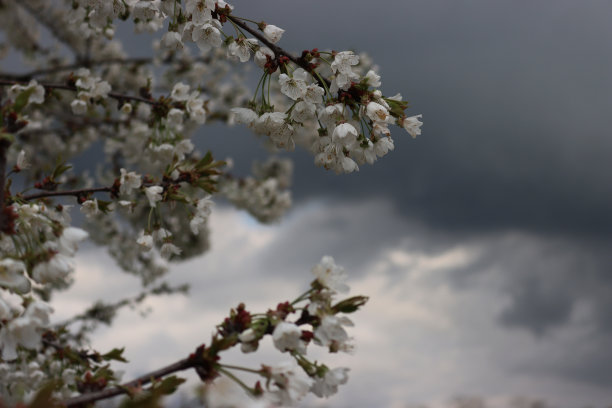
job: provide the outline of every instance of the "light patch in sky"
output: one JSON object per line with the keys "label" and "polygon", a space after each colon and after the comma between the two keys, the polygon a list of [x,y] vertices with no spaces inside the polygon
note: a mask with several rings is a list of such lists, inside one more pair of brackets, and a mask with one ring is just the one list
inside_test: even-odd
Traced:
{"label": "light patch in sky", "polygon": [[[419,249],[437,235],[422,228],[406,228],[406,224],[395,222],[397,215],[384,200],[315,204],[295,208],[288,222],[270,226],[255,225],[241,213],[221,206],[217,207],[211,216],[212,248],[205,256],[176,265],[168,278],[173,284],[190,283],[191,295],[151,298],[135,311],[123,311],[111,329],[101,329],[93,340],[93,347],[101,351],[124,345],[129,364],[124,367],[126,380],[184,357],[200,344],[208,342],[216,324],[220,323],[231,308],[243,301],[252,312],[262,312],[303,292],[313,277],[310,270],[325,252],[305,263],[276,249],[296,246],[306,252],[321,245],[316,228],[304,228],[309,225],[326,224],[326,217],[368,220],[361,214],[377,214],[377,218],[367,222],[388,226],[386,233],[396,243],[377,250],[370,247],[367,260],[355,264],[348,270],[351,295],[362,294],[370,297],[369,303],[351,318],[356,326],[348,330],[356,345],[355,353],[329,356],[311,347],[308,355],[333,367],[350,366],[349,381],[333,399],[324,403],[308,397],[301,406],[370,407],[457,406],[456,396],[478,396],[492,406],[506,406],[517,397],[545,399],[554,407],[567,408],[586,405],[602,406],[612,400],[612,393],[604,387],[576,382],[545,368],[583,341],[588,328],[584,321],[584,312],[552,335],[542,338],[500,325],[498,317],[512,300],[504,285],[507,273],[503,263],[483,268],[481,259],[493,249],[503,252],[507,247],[528,246],[532,255],[547,243],[537,238],[508,240],[505,234],[461,242],[449,242],[428,253]],[[75,287],[54,299],[59,321],[98,298],[131,296],[139,291],[137,279],[117,271],[108,257],[98,250],[86,250],[79,254]],[[354,222],[339,222],[332,231],[343,240],[328,242],[326,248],[332,256],[338,251],[337,263],[353,254],[363,238],[353,233]],[[267,341],[259,353],[245,356],[235,351],[223,356],[228,362],[258,368],[260,363],[271,363],[284,359]],[[456,275],[472,269],[480,271],[468,284],[454,284]],[[274,272],[269,268],[269,256],[275,253],[277,258]],[[197,382],[194,373],[185,373],[193,385]],[[144,319],[136,312],[150,310]],[[366,222],[362,227],[372,232]],[[304,273],[281,273],[285,270]]]}

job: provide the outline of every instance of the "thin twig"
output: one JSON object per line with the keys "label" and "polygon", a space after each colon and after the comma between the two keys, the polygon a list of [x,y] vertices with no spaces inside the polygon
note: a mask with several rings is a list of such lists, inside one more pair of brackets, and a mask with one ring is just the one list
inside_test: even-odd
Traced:
{"label": "thin twig", "polygon": [[148,384],[165,376],[176,372],[185,370],[193,367],[195,363],[195,359],[186,358],[181,360],[160,369],[152,371],[133,380],[116,387],[111,388],[100,391],[85,394],[65,400],[62,403],[66,408],[82,406],[96,401],[113,397],[119,395],[128,393],[132,390],[137,389],[144,385]]}
{"label": "thin twig", "polygon": [[10,146],[10,142],[5,138],[1,138],[0,141],[0,231],[4,230],[5,224],[4,214],[5,202],[5,180],[6,176],[5,172],[7,157],[7,151]]}
{"label": "thin twig", "polygon": [[[0,73],[0,77],[8,78],[16,80],[26,81],[38,76],[42,76],[55,73],[75,70],[84,66],[83,62],[76,62],[71,64],[59,65],[54,67],[38,69],[22,74],[10,73]],[[141,65],[150,63],[154,60],[151,58],[106,58],[108,59],[92,60],[88,62],[92,66],[99,66],[116,64],[131,65],[129,64],[137,65]]]}
{"label": "thin twig", "polygon": [[272,50],[277,57],[280,55],[285,56],[297,65],[301,67],[308,72],[319,82],[324,81],[328,87],[332,82],[322,76],[313,74],[313,70],[309,63],[302,59],[297,57],[280,47],[271,42],[261,33],[257,30],[250,27],[238,18],[227,14],[228,19],[241,28],[248,32]]}
{"label": "thin twig", "polygon": [[[111,92],[109,92],[108,96],[117,100],[122,101],[127,100],[131,100],[146,103],[152,105],[157,105],[161,103],[151,99],[144,98],[139,96],[134,96]],[[66,90],[76,92],[78,91],[77,87],[73,85],[41,82],[39,84],[45,88],[50,89]],[[0,86],[24,85],[28,84],[24,81],[19,81],[7,79],[0,79]]]}
{"label": "thin twig", "polygon": [[76,190],[54,191],[50,191],[28,195],[27,196],[19,197],[21,200],[28,201],[41,198],[53,197],[62,196],[73,196],[77,197],[82,196],[93,193],[100,192],[111,192],[113,188],[109,187],[95,187],[97,188],[82,189]]}

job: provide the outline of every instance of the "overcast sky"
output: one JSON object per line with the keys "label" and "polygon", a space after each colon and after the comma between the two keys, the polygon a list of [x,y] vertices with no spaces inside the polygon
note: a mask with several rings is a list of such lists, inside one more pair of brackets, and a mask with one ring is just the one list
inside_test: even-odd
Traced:
{"label": "overcast sky", "polygon": [[[393,134],[396,150],[373,166],[362,166],[360,173],[338,176],[313,167],[311,155],[299,152],[291,155],[296,161],[294,191],[295,207],[279,226],[260,227],[244,214],[221,207],[212,215],[212,251],[202,258],[178,266],[172,281],[192,283],[192,298],[152,301],[153,313],[143,321],[135,313],[124,313],[118,327],[135,332],[127,350],[135,367],[153,368],[179,357],[203,340],[229,308],[244,300],[248,306],[265,308],[276,302],[276,293],[296,293],[310,281],[309,268],[327,253],[348,269],[354,293],[371,295],[371,302],[355,319],[356,355],[337,359],[352,368],[350,381],[329,407],[401,407],[450,405],[457,396],[475,396],[502,407],[518,396],[546,400],[552,407],[606,407],[612,405],[612,189],[610,115],[612,104],[612,3],[607,1],[437,0],[338,0],[328,1],[234,0],[237,15],[278,25],[287,30],[280,45],[297,53],[305,48],[365,50],[380,67],[385,94],[400,93],[413,104],[409,114],[423,114],[423,135],[415,140],[398,128]],[[212,149],[217,157],[233,156],[244,170],[252,158],[264,154],[259,141],[243,129],[202,128],[198,146]],[[99,252],[84,252],[76,286],[57,306],[60,316],[70,305],[83,304],[108,272],[92,266],[101,258]],[[99,344],[116,345],[116,336],[102,331]],[[117,274],[128,289],[134,282]]]}

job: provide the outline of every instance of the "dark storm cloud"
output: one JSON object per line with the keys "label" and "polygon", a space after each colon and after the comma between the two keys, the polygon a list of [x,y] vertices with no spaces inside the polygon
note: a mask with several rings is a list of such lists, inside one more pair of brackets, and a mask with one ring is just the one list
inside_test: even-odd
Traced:
{"label": "dark storm cloud", "polygon": [[321,170],[312,172],[312,157],[300,154],[296,176],[296,194],[300,198],[319,193],[363,196],[386,195],[391,197],[406,216],[416,216],[444,229],[479,230],[515,227],[564,233],[611,234],[612,178],[608,158],[612,150],[607,107],[612,106],[612,55],[609,51],[611,4],[599,1],[532,2],[498,1],[382,1],[372,5],[370,1],[288,2],[268,0],[255,2],[235,2],[241,13],[277,24],[288,29],[280,45],[297,51],[315,46],[339,49],[354,48],[367,51],[381,67],[384,91],[389,94],[400,92],[414,104],[410,114],[424,113],[423,135],[414,141],[401,129],[394,131],[397,149],[373,167],[363,166],[359,176],[334,176]]}

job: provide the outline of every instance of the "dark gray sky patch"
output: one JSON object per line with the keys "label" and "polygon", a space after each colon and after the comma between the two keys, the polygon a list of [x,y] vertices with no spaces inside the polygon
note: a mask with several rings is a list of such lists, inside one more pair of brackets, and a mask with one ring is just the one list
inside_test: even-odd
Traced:
{"label": "dark gray sky patch", "polygon": [[548,292],[546,289],[546,282],[543,282],[537,278],[532,278],[516,287],[512,295],[512,303],[507,309],[503,311],[500,317],[501,323],[510,327],[517,326],[528,330],[538,336],[544,335],[550,328],[567,323],[571,315],[572,309],[572,299],[567,297],[565,294],[557,292]]}
{"label": "dark gray sky patch", "polygon": [[[402,92],[414,105],[414,113],[424,113],[423,136],[415,141],[398,129],[394,134],[397,150],[372,168],[364,165],[358,177],[343,176],[330,181],[324,178],[334,177],[320,170],[311,171],[312,157],[299,156],[296,177],[297,199],[319,193],[352,194],[359,197],[383,194],[394,199],[407,216],[417,215],[432,225],[447,229],[480,230],[516,227],[537,231],[606,235],[612,234],[612,218],[608,210],[612,204],[612,173],[607,171],[612,142],[606,135],[608,121],[605,107],[612,104],[612,83],[604,73],[612,70],[612,59],[606,39],[611,35],[607,17],[612,13],[612,6],[603,2],[559,2],[553,7],[542,2],[529,3],[476,1],[461,4],[443,0],[430,2],[383,2],[377,5],[384,23],[363,12],[359,1],[343,8],[342,20],[353,23],[348,30],[329,18],[342,2],[326,5],[322,16],[317,17],[317,30],[312,30],[308,19],[294,19],[295,13],[307,12],[295,4],[287,11],[283,2],[267,1],[266,20],[289,28],[281,44],[290,49],[300,50],[306,41],[325,47],[340,49],[356,44],[370,53],[382,68],[383,88],[387,93]],[[255,14],[261,5],[238,4],[246,13]]]}

